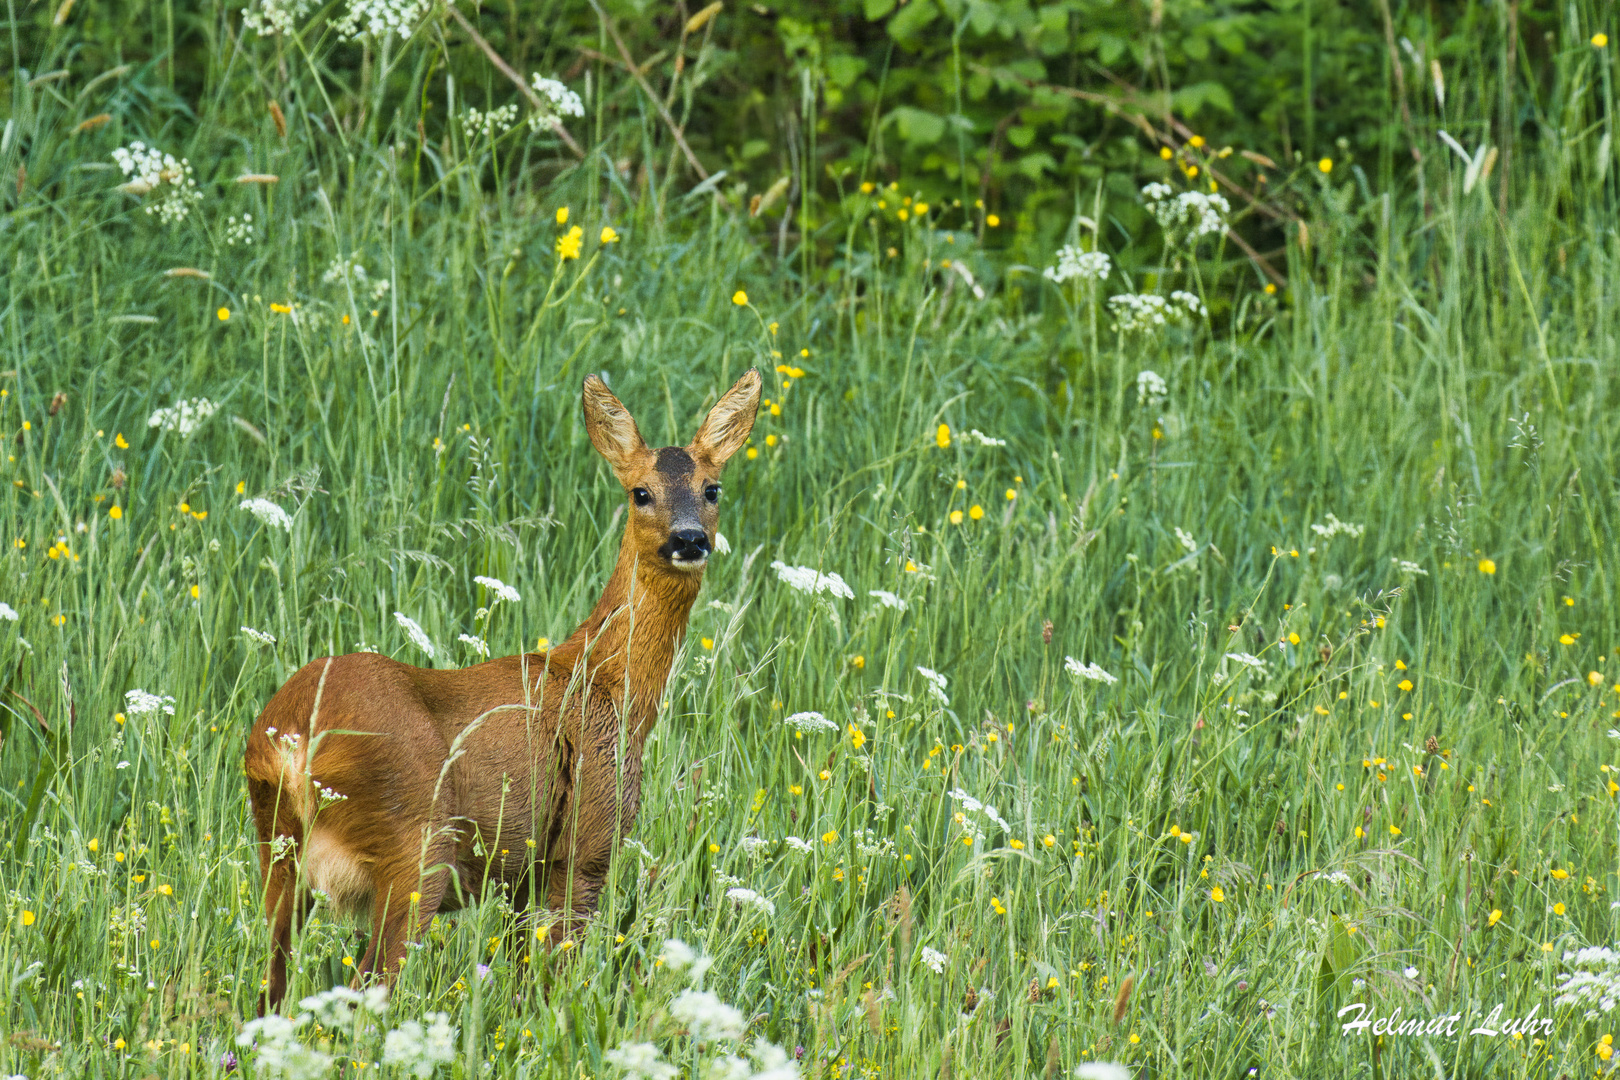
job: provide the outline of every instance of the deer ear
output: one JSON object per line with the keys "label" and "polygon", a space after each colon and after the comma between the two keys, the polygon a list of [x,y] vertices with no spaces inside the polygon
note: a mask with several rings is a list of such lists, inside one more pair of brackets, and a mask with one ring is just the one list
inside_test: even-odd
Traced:
{"label": "deer ear", "polygon": [[627,484],[629,474],[648,451],[631,414],[598,376],[593,374],[584,379],[582,404],[587,433],[594,446],[605,459],[621,482]]}
{"label": "deer ear", "polygon": [[746,441],[754,425],[760,400],[762,380],[757,369],[749,369],[737,382],[712,408],[693,440],[691,448],[693,452],[705,456],[717,466],[722,466]]}

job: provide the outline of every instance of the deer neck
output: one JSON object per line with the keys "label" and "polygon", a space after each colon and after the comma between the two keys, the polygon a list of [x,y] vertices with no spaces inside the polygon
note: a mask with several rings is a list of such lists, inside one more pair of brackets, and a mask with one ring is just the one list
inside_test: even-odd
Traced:
{"label": "deer neck", "polygon": [[627,536],[622,543],[613,572],[590,615],[559,649],[565,660],[585,659],[587,678],[596,688],[611,694],[634,744],[638,747],[655,721],[676,652],[684,638],[692,608],[701,586],[702,572],[686,573],[667,569],[633,549]]}

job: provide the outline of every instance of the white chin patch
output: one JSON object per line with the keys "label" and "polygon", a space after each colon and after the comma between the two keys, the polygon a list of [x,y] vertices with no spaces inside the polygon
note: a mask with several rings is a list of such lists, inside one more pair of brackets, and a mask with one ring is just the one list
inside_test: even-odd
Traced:
{"label": "white chin patch", "polygon": [[672,556],[670,562],[675,568],[686,571],[694,571],[701,570],[706,566],[707,556],[694,559]]}

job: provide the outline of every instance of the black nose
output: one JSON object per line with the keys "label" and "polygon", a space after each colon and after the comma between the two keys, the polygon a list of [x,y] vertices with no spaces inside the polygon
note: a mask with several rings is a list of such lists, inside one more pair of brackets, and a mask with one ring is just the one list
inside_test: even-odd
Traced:
{"label": "black nose", "polygon": [[706,558],[712,549],[709,540],[704,530],[692,529],[678,531],[671,534],[670,543],[672,557],[686,559],[695,559]]}

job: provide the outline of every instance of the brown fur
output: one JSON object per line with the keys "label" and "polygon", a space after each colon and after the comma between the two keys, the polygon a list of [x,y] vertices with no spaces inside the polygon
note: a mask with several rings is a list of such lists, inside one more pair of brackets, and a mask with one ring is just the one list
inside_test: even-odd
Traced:
{"label": "brown fur", "polygon": [[[617,562],[598,603],[569,638],[546,654],[516,655],[457,670],[419,669],[370,652],[318,659],[294,674],[266,705],[248,741],[244,762],[255,821],[272,943],[265,1004],[275,1008],[285,996],[293,930],[308,910],[310,887],[369,920],[372,936],[356,977],[397,975],[407,950],[435,914],[476,898],[487,883],[506,886],[518,905],[539,901],[560,914],[549,939],[560,942],[594,911],[614,849],[636,820],[641,794],[642,754],[707,564],[680,566],[669,555],[677,531],[700,529],[712,546],[719,510],[704,494],[749,435],[759,403],[761,379],[751,370],[719,401],[685,451],[647,449],[628,411],[593,375],[583,391],[587,432],[629,494],[644,489],[652,501],[644,507],[633,493]],[[327,801],[321,789],[347,797]]]}

